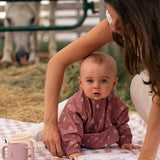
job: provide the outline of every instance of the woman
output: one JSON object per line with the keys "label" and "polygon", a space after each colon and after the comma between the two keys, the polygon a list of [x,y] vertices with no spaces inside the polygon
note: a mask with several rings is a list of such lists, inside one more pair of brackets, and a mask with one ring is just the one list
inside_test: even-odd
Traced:
{"label": "woman", "polygon": [[57,155],[61,156],[63,152],[61,148],[59,131],[57,123],[57,109],[59,96],[63,78],[65,68],[69,65],[83,58],[101,47],[106,44],[114,40],[124,49],[124,53],[125,65],[130,74],[140,73],[141,63],[148,71],[149,77],[149,81],[145,82],[146,84],[151,85],[152,95],[152,105],[148,122],[147,132],[142,150],[140,155],[139,160],[151,160],[155,159],[156,154],[160,140],[160,123],[157,123],[159,119],[160,115],[160,77],[158,73],[160,73],[160,24],[160,1],[156,0],[105,0],[108,10],[107,19],[103,21],[95,27],[89,32],[66,47],[60,51],[49,61],[47,70],[45,92],[45,110],[44,121],[43,140],[46,146],[50,151],[53,155]]}

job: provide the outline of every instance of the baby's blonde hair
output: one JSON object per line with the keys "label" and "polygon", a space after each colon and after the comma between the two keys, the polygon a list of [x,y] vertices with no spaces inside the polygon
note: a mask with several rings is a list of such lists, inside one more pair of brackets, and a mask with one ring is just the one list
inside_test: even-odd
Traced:
{"label": "baby's blonde hair", "polygon": [[79,70],[80,73],[81,67],[81,66],[85,60],[89,58],[91,61],[97,64],[107,63],[110,64],[111,68],[112,68],[113,72],[115,75],[116,78],[117,74],[117,66],[115,61],[111,56],[106,53],[102,52],[96,52],[92,53],[84,58],[81,62]]}

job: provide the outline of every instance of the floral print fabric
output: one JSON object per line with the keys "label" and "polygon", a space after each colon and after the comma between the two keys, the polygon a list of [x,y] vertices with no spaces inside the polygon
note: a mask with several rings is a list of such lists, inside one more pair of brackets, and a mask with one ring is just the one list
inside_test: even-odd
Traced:
{"label": "floral print fabric", "polygon": [[106,147],[111,144],[116,143],[120,146],[125,143],[131,143],[132,136],[131,131],[127,123],[129,120],[128,112],[128,108],[113,91],[108,97],[97,101],[90,99],[84,95],[83,90],[80,90],[74,94],[68,101],[60,116],[59,121],[59,126],[61,135],[62,143],[62,147],[66,155],[68,156],[71,154],[80,152],[80,148],[81,146],[94,149]]}

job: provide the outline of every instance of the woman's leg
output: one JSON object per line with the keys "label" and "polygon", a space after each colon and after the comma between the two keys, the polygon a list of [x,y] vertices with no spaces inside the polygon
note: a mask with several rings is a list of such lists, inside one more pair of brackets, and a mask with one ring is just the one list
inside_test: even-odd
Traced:
{"label": "woman's leg", "polygon": [[152,99],[151,92],[150,94],[151,89],[149,85],[144,84],[144,81],[148,81],[149,80],[147,71],[146,70],[142,72],[141,73],[136,75],[132,80],[130,88],[130,92],[131,98],[135,107],[137,111],[146,123],[147,123],[149,116],[150,109],[151,107]]}
{"label": "woman's leg", "polygon": [[[137,111],[146,123],[148,122],[149,115],[151,107],[152,99],[151,92],[150,94],[151,89],[149,85],[145,85],[143,81],[148,81],[149,77],[148,78],[148,74],[146,70],[142,72],[141,73],[136,75],[132,80],[130,88],[130,92],[131,98],[135,107]],[[160,160],[160,146],[157,153],[157,155],[156,160]]]}

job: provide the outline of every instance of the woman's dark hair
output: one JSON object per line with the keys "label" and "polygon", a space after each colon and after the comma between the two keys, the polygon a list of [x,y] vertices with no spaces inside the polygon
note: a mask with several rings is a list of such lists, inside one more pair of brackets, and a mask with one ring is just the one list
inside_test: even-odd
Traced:
{"label": "woman's dark hair", "polygon": [[148,70],[150,79],[146,84],[151,84],[152,90],[156,95],[160,96],[160,1],[158,0],[104,0],[106,4],[110,4],[115,10],[119,16],[120,21],[122,29],[124,42],[122,39],[122,37],[117,35],[117,33],[113,33],[114,40],[124,48],[124,53],[125,65],[127,69],[132,75],[139,72],[142,65]]}

